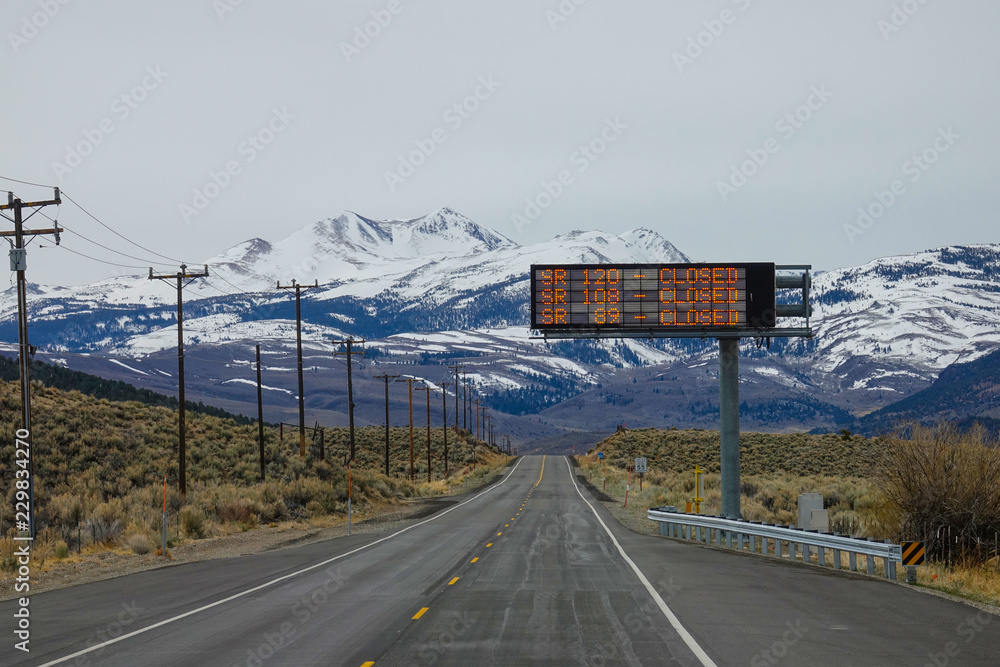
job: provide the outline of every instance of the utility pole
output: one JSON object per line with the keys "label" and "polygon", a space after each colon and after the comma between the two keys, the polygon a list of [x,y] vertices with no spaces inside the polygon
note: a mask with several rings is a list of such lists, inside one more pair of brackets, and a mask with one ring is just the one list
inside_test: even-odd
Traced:
{"label": "utility pole", "polygon": [[418,379],[410,377],[411,378],[399,379],[397,381],[408,383],[409,417],[409,434],[410,456],[410,480],[414,481],[414,453],[413,448],[414,444],[413,421],[413,390],[412,383]]}
{"label": "utility pole", "polygon": [[150,268],[148,280],[176,280],[177,298],[178,363],[179,395],[179,490],[182,500],[186,495],[186,464],[185,389],[184,366],[183,331],[183,289],[186,285],[184,281],[207,277],[209,273],[206,264],[202,273],[187,273],[187,265],[181,264],[179,273],[174,274],[154,275],[152,268]]}
{"label": "utility pole", "polygon": [[480,434],[480,401],[479,397],[476,397],[475,402],[475,415],[476,439],[481,441]]}
{"label": "utility pole", "polygon": [[385,384],[385,475],[389,476],[389,460],[390,456],[389,439],[389,415],[388,392],[388,386],[390,379],[399,378],[399,374],[395,375],[381,374],[383,375],[373,375],[373,379],[383,379]]}
{"label": "utility pole", "polygon": [[[444,459],[445,467],[445,480],[449,475],[448,445],[447,440],[447,417],[446,413],[447,405],[447,387],[451,384],[447,382],[443,382],[438,385],[442,389],[443,425],[443,430],[442,428],[443,438]],[[457,430],[457,411],[456,413],[456,432]],[[457,393],[456,395],[456,409],[457,407]]]}
{"label": "utility pole", "polygon": [[738,338],[719,338],[720,426],[721,491],[721,515],[728,519],[741,519],[740,474],[739,378],[739,357]]}
{"label": "utility pole", "polygon": [[318,419],[313,430],[313,440],[315,443],[318,433],[318,438],[319,458],[321,461],[325,460],[325,454],[324,431],[319,425]]}
{"label": "utility pole", "polygon": [[50,234],[54,236],[56,244],[60,244],[60,234],[62,230],[56,221],[50,229],[24,230],[23,208],[37,209],[27,217],[32,217],[37,210],[50,205],[61,205],[60,188],[54,188],[54,199],[32,202],[24,202],[8,191],[8,204],[0,206],[0,210],[13,210],[14,218],[3,216],[14,224],[14,230],[0,232],[0,236],[14,239],[9,253],[11,270],[16,272],[16,280],[18,307],[19,362],[21,390],[23,431],[16,433],[18,439],[27,445],[28,499],[28,520],[26,529],[30,538],[35,538],[33,471],[34,450],[32,445],[30,399],[30,371],[31,349],[28,338],[28,320],[25,273],[26,269],[26,253],[24,239],[25,235],[33,237]]}
{"label": "utility pole", "polygon": [[[364,339],[359,340],[349,339],[344,340],[334,340],[332,344],[345,346],[346,350],[342,352],[334,352],[334,357],[342,356],[346,356],[347,364],[348,395],[349,421],[350,455],[350,459],[353,463],[355,456],[354,414],[352,371],[352,364],[353,344],[358,343],[365,344]],[[363,348],[360,355],[364,356]]]}
{"label": "utility pole", "polygon": [[256,369],[257,391],[258,417],[259,460],[260,466],[260,480],[265,481],[265,459],[263,411],[261,375],[261,368],[260,345],[256,344]]}
{"label": "utility pole", "polygon": [[449,369],[453,369],[455,372],[455,386],[456,390],[455,401],[455,431],[458,432],[458,412],[459,390],[459,370],[465,366],[461,365],[455,365],[453,366],[448,366]]}
{"label": "utility pole", "polygon": [[[471,398],[469,395],[469,390],[468,373],[463,371],[463,381],[464,385],[463,390],[463,429],[470,433],[471,419]],[[465,421],[469,415],[469,422]]]}
{"label": "utility pole", "polygon": [[417,391],[422,391],[426,393],[427,416],[427,454],[428,476],[428,482],[432,482],[431,453],[431,432],[430,409],[430,393],[436,389],[432,386],[417,387]]}
{"label": "utility pole", "polygon": [[306,285],[300,285],[293,279],[290,285],[282,286],[279,280],[277,284],[277,289],[295,289],[297,352],[298,389],[299,409],[299,428],[300,458],[305,459],[306,447],[304,405],[303,366],[301,324],[301,315],[300,294],[302,289],[318,288],[318,279],[312,286]]}

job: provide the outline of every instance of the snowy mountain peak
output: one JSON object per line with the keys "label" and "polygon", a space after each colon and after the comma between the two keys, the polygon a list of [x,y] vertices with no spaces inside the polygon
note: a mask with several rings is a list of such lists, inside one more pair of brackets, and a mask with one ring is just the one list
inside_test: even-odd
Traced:
{"label": "snowy mountain peak", "polygon": [[639,228],[616,236],[597,231],[585,231],[575,230],[554,238],[549,244],[562,246],[567,248],[580,247],[579,257],[566,258],[567,260],[582,263],[601,262],[660,263],[688,263],[690,259],[659,234],[649,229]]}

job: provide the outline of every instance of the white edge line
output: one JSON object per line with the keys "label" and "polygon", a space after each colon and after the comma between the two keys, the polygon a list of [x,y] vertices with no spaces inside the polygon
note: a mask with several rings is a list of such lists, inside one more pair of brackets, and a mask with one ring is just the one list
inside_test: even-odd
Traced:
{"label": "white edge line", "polygon": [[712,660],[686,629],[634,562],[627,554],[591,503],[586,498],[580,490],[568,458],[567,456],[566,461],[570,476],[576,490],[581,499],[586,503],[609,536],[622,557],[628,564],[653,598],[659,608],[674,629],[704,667],[717,667],[716,663]]}
{"label": "white edge line", "polygon": [[43,664],[38,667],[50,667],[121,641],[157,628],[250,594],[349,556],[393,538],[412,529],[433,521],[475,500],[503,484],[508,480],[523,459],[521,457],[504,479],[469,499],[416,524],[407,527],[397,532],[350,551],[328,559],[292,573],[287,574],[255,587],[162,621],[74,653]]}

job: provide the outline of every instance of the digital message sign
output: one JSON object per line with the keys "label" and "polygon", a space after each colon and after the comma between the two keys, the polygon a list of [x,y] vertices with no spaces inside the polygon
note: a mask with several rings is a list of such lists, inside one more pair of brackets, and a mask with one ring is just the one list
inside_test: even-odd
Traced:
{"label": "digital message sign", "polygon": [[531,265],[531,327],[538,330],[647,330],[668,337],[670,332],[711,331],[730,331],[769,328],[775,325],[775,265],[767,263],[721,263],[717,264],[603,264],[581,265]]}

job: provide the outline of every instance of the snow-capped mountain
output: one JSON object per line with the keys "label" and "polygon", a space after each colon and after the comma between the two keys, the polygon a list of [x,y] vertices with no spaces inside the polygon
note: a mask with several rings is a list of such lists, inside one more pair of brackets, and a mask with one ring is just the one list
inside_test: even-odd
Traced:
{"label": "snow-capped mountain", "polygon": [[788,353],[802,356],[815,370],[834,374],[854,389],[898,391],[916,379],[928,383],[951,363],[972,361],[1000,347],[1000,245],[972,245],[937,249],[915,254],[878,259],[856,268],[846,268],[824,273],[815,278],[813,296],[816,335],[814,341],[790,343]]}
{"label": "snow-capped mountain", "polygon": [[[513,412],[549,409],[568,429],[584,404],[571,397],[598,391],[605,398],[588,406],[588,420],[616,422],[618,402],[608,391],[629,394],[638,380],[658,383],[669,377],[687,383],[683,409],[710,422],[716,394],[713,343],[698,341],[586,341],[549,343],[528,337],[528,267],[533,263],[684,262],[690,259],[653,230],[639,229],[618,235],[592,231],[571,232],[537,244],[521,245],[444,207],[420,219],[376,221],[351,212],[310,224],[281,240],[250,239],[206,261],[210,275],[185,289],[185,345],[212,364],[199,379],[202,396],[239,402],[247,388],[233,378],[246,371],[253,345],[260,342],[274,359],[286,359],[294,346],[294,312],[289,292],[275,290],[277,281],[321,285],[302,294],[305,345],[315,368],[331,368],[330,339],[351,335],[368,339],[371,364],[392,365],[437,382],[444,378],[448,362],[461,361],[477,386]],[[746,343],[742,371],[748,397],[764,397],[777,407],[762,409],[760,423],[774,428],[807,427],[876,409],[925,387],[952,361],[974,359],[1000,346],[1000,245],[950,247],[817,274],[813,291],[815,339],[774,340],[769,351]],[[174,289],[144,276],[124,276],[81,287],[31,286],[29,293],[32,343],[44,349],[96,355],[87,360],[67,354],[65,362],[169,391],[172,353],[176,342]],[[11,288],[0,294],[0,341],[16,342],[16,296]],[[653,405],[658,419],[683,425],[683,416]],[[113,363],[99,361],[104,356],[128,357]],[[274,371],[289,380],[295,373]]]}
{"label": "snow-capped mountain", "polygon": [[448,208],[442,208],[426,216],[410,220],[375,221],[348,211],[338,217],[316,222],[273,244],[258,238],[241,243],[207,262],[213,271],[245,291],[261,291],[271,289],[279,279],[288,282],[288,276],[295,276],[303,284],[318,281],[325,284],[347,283],[378,278],[389,268],[394,275],[415,269],[428,263],[463,257],[473,257],[506,248],[517,248],[516,243],[482,226]]}

